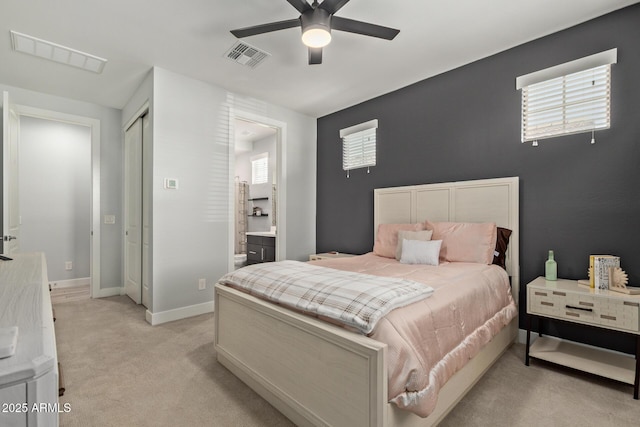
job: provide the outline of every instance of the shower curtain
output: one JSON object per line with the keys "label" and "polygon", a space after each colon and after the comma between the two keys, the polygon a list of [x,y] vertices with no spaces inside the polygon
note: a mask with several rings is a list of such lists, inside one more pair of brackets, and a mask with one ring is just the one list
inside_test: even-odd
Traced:
{"label": "shower curtain", "polygon": [[249,187],[247,181],[238,181],[236,178],[235,211],[235,254],[242,254],[246,253],[246,235],[248,224],[247,204],[249,197]]}

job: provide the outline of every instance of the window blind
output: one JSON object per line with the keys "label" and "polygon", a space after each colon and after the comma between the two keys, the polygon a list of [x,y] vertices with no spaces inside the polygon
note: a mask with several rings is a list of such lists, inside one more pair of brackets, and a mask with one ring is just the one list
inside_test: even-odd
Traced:
{"label": "window blind", "polygon": [[257,156],[251,157],[252,171],[252,184],[263,184],[268,182],[268,153],[264,153]]}
{"label": "window blind", "polygon": [[371,120],[371,121],[347,128],[340,131],[340,135],[343,142],[343,170],[349,171],[353,169],[374,166],[376,165],[376,148],[377,120]]}
{"label": "window blind", "polygon": [[593,131],[610,127],[611,64],[616,62],[616,49],[608,51],[520,77],[516,81],[517,87],[522,89],[522,142],[535,141],[556,136]]}

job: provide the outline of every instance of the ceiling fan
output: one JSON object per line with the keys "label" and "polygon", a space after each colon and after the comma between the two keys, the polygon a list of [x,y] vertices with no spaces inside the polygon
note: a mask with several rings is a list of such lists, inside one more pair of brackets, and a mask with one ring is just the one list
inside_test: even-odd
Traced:
{"label": "ceiling fan", "polygon": [[236,38],[241,38],[300,26],[302,30],[302,41],[308,48],[310,65],[322,63],[322,48],[331,42],[331,30],[337,30],[391,40],[398,34],[399,30],[391,28],[345,18],[334,16],[349,0],[325,0],[320,3],[316,0],[311,5],[305,0],[287,0],[301,15],[296,19],[274,22],[230,31]]}

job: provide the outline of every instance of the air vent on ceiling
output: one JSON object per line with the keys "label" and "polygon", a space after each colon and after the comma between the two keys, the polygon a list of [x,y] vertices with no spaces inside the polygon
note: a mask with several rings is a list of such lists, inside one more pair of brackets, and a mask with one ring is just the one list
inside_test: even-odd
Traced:
{"label": "air vent on ceiling", "polygon": [[254,68],[267,58],[270,54],[238,40],[226,53],[225,56],[230,59],[242,65]]}
{"label": "air vent on ceiling", "polygon": [[107,61],[106,59],[48,41],[14,31],[10,31],[13,50],[21,52],[60,63],[72,66],[96,73],[101,73]]}

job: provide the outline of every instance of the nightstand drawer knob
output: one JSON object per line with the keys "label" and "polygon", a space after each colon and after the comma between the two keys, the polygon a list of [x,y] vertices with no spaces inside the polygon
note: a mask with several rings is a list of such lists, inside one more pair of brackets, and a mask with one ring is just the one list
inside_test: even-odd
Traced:
{"label": "nightstand drawer knob", "polygon": [[545,292],[537,292],[536,290],[535,295],[540,296],[547,296],[547,293]]}
{"label": "nightstand drawer knob", "polygon": [[542,305],[549,306],[553,307],[554,305],[553,303],[544,301],[541,301],[540,304]]}
{"label": "nightstand drawer knob", "polygon": [[574,309],[584,311],[591,312],[594,310],[590,308],[587,308],[579,307],[568,305],[566,305],[566,308],[569,309]]}
{"label": "nightstand drawer knob", "polygon": [[553,291],[553,295],[566,296],[566,293],[565,292]]}
{"label": "nightstand drawer knob", "polygon": [[618,319],[614,316],[604,315],[599,316],[604,319],[609,320],[615,321]]}

